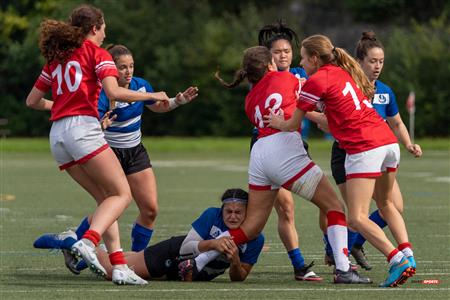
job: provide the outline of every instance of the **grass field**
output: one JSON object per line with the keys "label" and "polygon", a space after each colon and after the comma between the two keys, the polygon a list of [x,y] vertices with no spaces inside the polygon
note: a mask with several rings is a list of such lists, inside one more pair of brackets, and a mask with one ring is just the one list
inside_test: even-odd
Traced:
{"label": "grass field", "polygon": [[[371,246],[367,245],[368,258],[374,267],[370,272],[360,271],[374,279],[375,284],[362,286],[332,285],[332,269],[323,265],[323,245],[317,221],[319,213],[314,206],[298,198],[296,204],[296,221],[302,249],[307,261],[314,260],[316,264],[315,271],[324,277],[323,283],[308,283],[295,281],[288,257],[277,235],[275,213],[270,219],[264,230],[268,250],[263,252],[247,280],[242,283],[230,283],[226,273],[210,283],[152,282],[145,287],[117,286],[97,278],[87,271],[76,277],[65,268],[61,254],[34,249],[31,245],[37,236],[45,232],[58,232],[78,225],[82,217],[94,210],[94,201],[64,173],[59,172],[51,156],[45,139],[0,139],[0,299],[141,299],[362,299],[450,299],[450,161],[449,140],[421,140],[425,155],[420,159],[414,159],[406,153],[402,153],[402,162],[398,178],[405,201],[405,216],[418,265],[417,275],[403,287],[395,289],[381,289],[376,286],[386,277],[387,265],[384,258]],[[219,196],[228,187],[247,187],[248,139],[167,139],[146,139],[145,144],[150,154],[158,182],[160,211],[151,244],[172,236],[185,233],[190,227],[190,223],[207,207],[220,205]],[[329,150],[332,143],[324,141],[312,141],[310,147],[313,158],[329,175]],[[138,210],[133,203],[120,219],[123,247],[129,249],[130,241],[129,232]],[[427,285],[420,282],[425,279],[438,279],[440,284]]]}

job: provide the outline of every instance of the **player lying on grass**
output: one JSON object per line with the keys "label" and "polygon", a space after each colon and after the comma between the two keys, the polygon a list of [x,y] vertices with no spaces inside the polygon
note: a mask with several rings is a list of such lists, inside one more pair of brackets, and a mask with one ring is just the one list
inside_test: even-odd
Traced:
{"label": "player lying on grass", "polygon": [[[224,273],[229,267],[229,276],[231,281],[242,281],[246,279],[261,252],[265,239],[261,233],[253,240],[241,245],[237,246],[230,237],[215,238],[226,230],[239,228],[245,219],[248,197],[248,193],[241,189],[227,189],[221,197],[222,204],[221,208],[208,208],[192,223],[192,227],[186,236],[178,236],[162,241],[139,252],[124,252],[125,258],[138,276],[147,279],[180,280],[178,272],[178,265],[182,260],[194,257],[205,251],[216,250],[223,254],[212,261],[200,272],[189,278],[185,278],[186,281],[209,281]],[[34,244],[35,248],[56,249],[69,249],[76,240],[76,235],[72,230],[59,234],[49,234],[39,237]],[[98,246],[97,253],[100,262],[107,272],[107,279],[111,279],[113,269],[108,258],[115,253],[109,254]]]}

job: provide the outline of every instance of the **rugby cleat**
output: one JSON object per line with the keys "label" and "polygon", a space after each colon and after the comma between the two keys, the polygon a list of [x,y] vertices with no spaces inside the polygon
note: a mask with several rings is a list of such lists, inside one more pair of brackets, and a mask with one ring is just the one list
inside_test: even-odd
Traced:
{"label": "rugby cleat", "polygon": [[113,268],[112,273],[112,282],[118,285],[144,285],[148,284],[148,282],[140,277],[132,270],[127,266],[123,266],[125,267],[119,267]]}
{"label": "rugby cleat", "polygon": [[416,273],[416,262],[413,256],[411,256],[407,257],[407,258],[411,266],[410,273],[411,276],[410,277],[414,276]]}
{"label": "rugby cleat", "polygon": [[178,267],[179,273],[179,277],[180,277],[182,281],[193,281],[193,279],[197,276],[198,272],[196,265],[195,259],[188,259],[179,263]]}
{"label": "rugby cleat", "polygon": [[70,250],[72,245],[77,241],[77,236],[75,232],[71,230],[70,230],[57,234],[45,234],[36,239],[33,244],[34,248],[45,249],[66,249]]}
{"label": "rugby cleat", "polygon": [[406,257],[403,257],[399,263],[394,264],[390,267],[389,274],[387,278],[384,282],[379,285],[381,287],[396,287],[405,283],[408,279],[408,278],[413,276],[412,269],[410,262]]}
{"label": "rugby cleat", "polygon": [[313,271],[311,269],[314,265],[314,261],[307,265],[306,265],[301,268],[294,268],[295,279],[301,281],[322,281],[322,278],[319,276]]}
{"label": "rugby cleat", "polygon": [[362,246],[353,246],[350,252],[351,254],[354,258],[358,265],[360,265],[363,269],[367,270],[371,270],[372,268],[369,263],[365,254],[364,249]]}
{"label": "rugby cleat", "polygon": [[84,238],[72,245],[71,251],[75,256],[80,257],[84,260],[92,272],[100,276],[105,277],[107,273],[103,266],[100,263],[96,255],[96,251],[93,243],[89,240]]}
{"label": "rugby cleat", "polygon": [[334,277],[334,283],[337,284],[371,284],[372,280],[369,278],[360,275],[357,271],[350,268],[349,269],[349,270],[345,272],[346,271],[336,270]]}
{"label": "rugby cleat", "polygon": [[69,269],[69,271],[76,275],[79,275],[80,273],[81,272],[77,269],[78,261],[77,257],[69,250],[65,249],[62,249],[62,253],[64,257],[65,266]]}

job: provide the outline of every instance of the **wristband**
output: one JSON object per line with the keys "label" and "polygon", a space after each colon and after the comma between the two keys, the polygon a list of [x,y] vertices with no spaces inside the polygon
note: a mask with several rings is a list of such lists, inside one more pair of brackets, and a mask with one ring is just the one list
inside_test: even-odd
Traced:
{"label": "wristband", "polygon": [[181,104],[177,103],[176,98],[170,98],[168,102],[169,102],[169,109],[172,110],[176,108]]}

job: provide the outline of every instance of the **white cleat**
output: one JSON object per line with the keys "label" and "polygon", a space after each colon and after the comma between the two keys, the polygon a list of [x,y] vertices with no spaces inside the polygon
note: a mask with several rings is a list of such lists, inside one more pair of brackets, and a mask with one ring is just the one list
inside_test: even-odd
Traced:
{"label": "white cleat", "polygon": [[92,272],[100,276],[105,277],[107,273],[103,266],[100,263],[96,255],[96,251],[94,246],[92,242],[86,239],[81,239],[72,245],[71,251],[77,256],[82,258],[86,263]]}
{"label": "white cleat", "polygon": [[112,275],[112,282],[118,285],[145,285],[149,283],[145,280],[144,280],[137,275],[136,276],[135,272],[126,266],[125,267],[115,268],[113,268]]}

